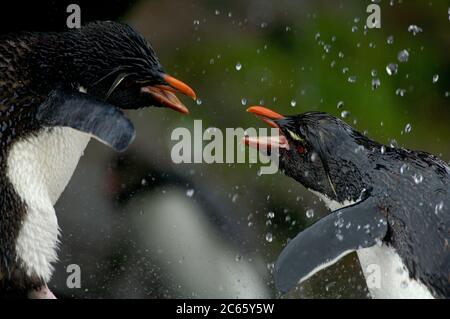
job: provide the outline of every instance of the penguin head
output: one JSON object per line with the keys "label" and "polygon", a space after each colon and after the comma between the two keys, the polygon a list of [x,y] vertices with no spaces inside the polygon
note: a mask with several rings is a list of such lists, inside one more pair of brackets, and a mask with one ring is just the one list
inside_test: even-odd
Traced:
{"label": "penguin head", "polygon": [[[39,54],[46,56],[46,61],[54,61],[52,69],[42,73],[50,74],[56,83],[52,83],[53,86],[76,86],[84,88],[88,93],[123,109],[135,109],[150,106],[167,107],[182,113],[188,113],[188,109],[182,104],[175,94],[180,93],[195,99],[196,95],[189,86],[165,73],[151,45],[132,27],[126,24],[108,21],[89,23],[81,28],[54,35],[53,40],[53,46],[45,42],[40,45]],[[49,83],[48,76],[44,83]]]}
{"label": "penguin head", "polygon": [[331,199],[341,202],[345,200],[356,200],[360,196],[362,191],[368,187],[369,182],[365,176],[364,171],[368,164],[368,151],[377,146],[370,140],[339,119],[323,112],[309,112],[292,116],[284,116],[263,107],[256,106],[250,107],[247,111],[255,114],[271,126],[279,129],[279,136],[266,139],[245,137],[244,143],[250,146],[257,147],[261,146],[261,141],[266,141],[265,149],[270,151],[272,147],[277,147],[279,156],[279,168],[286,174],[302,184],[307,188],[322,194]]}

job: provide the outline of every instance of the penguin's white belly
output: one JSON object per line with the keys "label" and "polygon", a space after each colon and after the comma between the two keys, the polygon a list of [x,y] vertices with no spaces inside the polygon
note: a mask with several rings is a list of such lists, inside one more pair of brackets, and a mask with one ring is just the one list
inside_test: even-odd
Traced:
{"label": "penguin's white belly", "polygon": [[[410,278],[408,270],[401,259],[399,255],[395,252],[394,248],[382,244],[371,247],[357,250],[357,254],[365,277],[368,288],[372,298],[381,299],[427,299],[434,298],[425,285],[420,282]],[[355,204],[355,202],[346,201],[342,203],[332,200],[321,194],[311,190],[315,194],[320,198],[331,211],[334,211],[347,206]]]}
{"label": "penguin's white belly", "polygon": [[425,285],[420,282],[410,278],[408,270],[399,256],[392,247],[384,244],[358,250],[357,253],[366,281],[370,293],[373,298],[382,299],[430,299],[434,298]]}
{"label": "penguin's white belly", "polygon": [[35,275],[41,278],[46,282],[50,280],[53,269],[51,264],[57,260],[56,252],[58,241],[59,228],[53,206],[68,183],[91,136],[67,127],[58,127],[50,129],[45,129],[35,136],[16,142],[12,147],[9,154],[7,164],[7,175],[15,190],[25,203],[27,208],[23,223],[16,242],[16,251],[19,262],[23,263],[29,276]]}

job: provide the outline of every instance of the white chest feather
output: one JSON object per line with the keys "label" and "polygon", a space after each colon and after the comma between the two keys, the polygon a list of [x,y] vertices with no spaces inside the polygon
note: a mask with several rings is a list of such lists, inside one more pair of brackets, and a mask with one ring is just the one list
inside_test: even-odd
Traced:
{"label": "white chest feather", "polygon": [[44,130],[38,135],[15,143],[10,151],[7,162],[7,175],[15,190],[25,203],[28,208],[16,242],[16,250],[18,261],[23,263],[29,275],[36,275],[43,279],[47,282],[50,278],[53,270],[51,265],[57,258],[56,251],[58,243],[59,228],[53,206],[68,183],[84,150],[90,139],[90,135],[65,127]]}
{"label": "white chest feather", "polygon": [[[358,250],[357,253],[366,281],[370,293],[372,298],[383,299],[427,299],[434,298],[426,287],[419,281],[414,280],[410,278],[408,270],[398,254],[395,251],[395,249],[384,244]],[[332,211],[354,204],[356,202],[346,201],[342,203],[332,200],[317,192],[311,191],[315,194],[320,197],[327,207]]]}
{"label": "white chest feather", "polygon": [[424,284],[419,281],[411,279],[407,268],[399,256],[392,247],[383,244],[363,249],[357,251],[358,256],[371,296],[378,299],[430,299],[434,298]]}

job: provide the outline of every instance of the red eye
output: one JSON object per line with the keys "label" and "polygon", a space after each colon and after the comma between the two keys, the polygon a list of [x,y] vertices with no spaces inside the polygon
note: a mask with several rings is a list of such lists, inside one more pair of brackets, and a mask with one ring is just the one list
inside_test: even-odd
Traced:
{"label": "red eye", "polygon": [[297,146],[297,148],[296,149],[299,154],[300,154],[304,153],[305,149],[301,146]]}

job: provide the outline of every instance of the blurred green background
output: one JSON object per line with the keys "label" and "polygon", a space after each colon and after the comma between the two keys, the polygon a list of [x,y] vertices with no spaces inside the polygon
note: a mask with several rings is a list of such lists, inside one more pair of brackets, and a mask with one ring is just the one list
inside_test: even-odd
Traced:
{"label": "blurred green background", "polygon": [[[131,1],[121,13],[121,20],[135,26],[152,44],[165,70],[193,87],[199,96],[199,103],[184,100],[192,113],[186,117],[163,109],[145,109],[128,113],[137,127],[137,137],[131,149],[119,157],[98,142],[91,142],[72,181],[57,205],[62,233],[61,258],[52,285],[62,294],[81,298],[88,297],[276,297],[271,272],[275,260],[287,240],[327,212],[322,203],[300,185],[281,174],[257,176],[258,165],[238,164],[173,164],[170,158],[172,130],[178,127],[192,128],[194,119],[203,119],[203,127],[262,127],[261,122],[244,111],[249,105],[262,104],[283,114],[295,114],[313,110],[325,111],[339,117],[379,142],[434,153],[446,161],[450,161],[450,77],[450,22],[449,1],[359,1],[312,1],[233,1],[142,1]],[[367,292],[355,255],[350,255],[328,269],[316,275],[285,297],[328,298],[367,298]],[[67,289],[66,284],[66,266],[73,263],[80,264],[83,276],[81,289]],[[365,29],[367,5],[373,2],[381,5],[381,29]],[[390,62],[398,65],[398,73],[391,75],[385,69]],[[408,61],[400,62],[398,56],[403,49],[408,52]],[[416,34],[411,32],[411,24],[420,27],[422,31]],[[308,209],[314,210],[313,218],[305,216]],[[412,130],[404,130],[408,123]]]}

